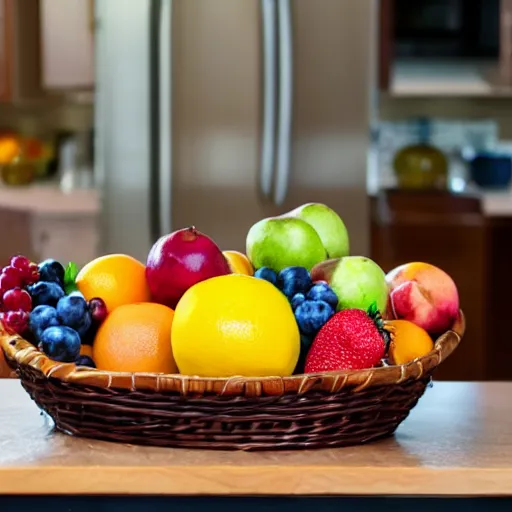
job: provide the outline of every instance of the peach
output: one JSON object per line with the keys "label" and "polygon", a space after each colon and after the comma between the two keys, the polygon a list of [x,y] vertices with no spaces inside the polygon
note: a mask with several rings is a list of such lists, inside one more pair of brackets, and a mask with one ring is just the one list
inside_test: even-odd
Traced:
{"label": "peach", "polygon": [[399,266],[386,275],[386,281],[389,287],[389,295],[388,308],[393,318],[411,321],[433,335],[440,334],[451,328],[457,318],[459,310],[459,298],[457,288],[451,277],[441,269],[431,264],[420,262],[414,262]]}

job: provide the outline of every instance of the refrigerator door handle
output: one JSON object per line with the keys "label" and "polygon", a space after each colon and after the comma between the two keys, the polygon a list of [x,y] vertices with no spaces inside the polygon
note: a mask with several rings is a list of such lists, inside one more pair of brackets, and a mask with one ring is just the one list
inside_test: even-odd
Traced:
{"label": "refrigerator door handle", "polygon": [[155,242],[162,235],[161,216],[160,185],[161,147],[160,130],[161,126],[160,105],[160,56],[160,40],[161,28],[162,0],[151,0],[149,6],[150,10],[149,23],[149,92],[150,96],[149,101],[149,179],[149,216],[151,243]]}
{"label": "refrigerator door handle", "polygon": [[172,215],[172,156],[173,144],[172,121],[172,71],[173,67],[172,54],[172,24],[173,0],[166,0],[162,3],[160,19],[159,64],[160,94],[159,111],[160,121],[159,128],[160,142],[159,171],[159,198],[160,236],[171,232],[173,228]]}
{"label": "refrigerator door handle", "polygon": [[293,39],[290,0],[278,0],[278,8],[279,48],[279,94],[280,98],[277,143],[276,170],[276,180],[274,194],[274,204],[281,205],[285,200],[287,195],[290,177],[291,137],[293,106]]}
{"label": "refrigerator door handle", "polygon": [[263,97],[263,113],[259,184],[261,193],[264,197],[270,197],[271,193],[275,161],[276,95],[277,44],[276,27],[277,17],[275,0],[261,0],[262,31]]}

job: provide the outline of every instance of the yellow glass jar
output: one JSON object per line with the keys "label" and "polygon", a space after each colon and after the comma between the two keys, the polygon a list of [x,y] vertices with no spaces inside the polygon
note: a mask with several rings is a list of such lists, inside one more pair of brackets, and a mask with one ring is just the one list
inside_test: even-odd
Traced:
{"label": "yellow glass jar", "polygon": [[411,189],[445,188],[447,183],[448,169],[448,161],[444,154],[438,149],[425,143],[413,145],[400,149],[395,156],[393,164],[399,187]]}

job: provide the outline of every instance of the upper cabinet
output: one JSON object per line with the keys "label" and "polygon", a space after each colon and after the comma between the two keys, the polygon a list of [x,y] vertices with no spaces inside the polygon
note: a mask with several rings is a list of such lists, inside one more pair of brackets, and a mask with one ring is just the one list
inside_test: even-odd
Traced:
{"label": "upper cabinet", "polygon": [[93,0],[40,0],[41,20],[41,46],[42,86],[46,89],[91,89],[94,84],[94,61]]}
{"label": "upper cabinet", "polygon": [[512,0],[380,0],[380,88],[395,96],[488,96],[512,94]]}
{"label": "upper cabinet", "polygon": [[24,99],[32,99],[40,96],[41,92],[39,75],[40,69],[38,53],[40,33],[39,28],[39,2],[35,0],[0,0],[0,101],[18,101]]}
{"label": "upper cabinet", "polygon": [[9,16],[9,2],[5,0],[0,0],[0,101],[5,101],[10,94],[10,78],[11,68],[9,60],[10,51],[10,44],[9,29],[7,23],[7,19]]}

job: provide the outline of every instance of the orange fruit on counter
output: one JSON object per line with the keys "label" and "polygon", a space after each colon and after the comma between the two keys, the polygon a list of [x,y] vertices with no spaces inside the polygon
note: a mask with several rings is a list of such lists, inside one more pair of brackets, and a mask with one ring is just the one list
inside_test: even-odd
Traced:
{"label": "orange fruit on counter", "polygon": [[429,353],[434,347],[434,343],[429,334],[421,327],[407,320],[392,320],[386,322],[386,328],[391,332],[392,340],[390,344],[388,353],[390,361],[394,364],[399,365],[404,364]]}
{"label": "orange fruit on counter", "polygon": [[0,164],[6,164],[11,162],[20,152],[20,142],[16,137],[12,136],[0,136]]}
{"label": "orange fruit on counter", "polygon": [[110,313],[100,327],[95,338],[93,348],[93,359],[98,369],[123,372],[138,372],[177,373],[177,369],[172,352],[171,341],[171,328],[175,312],[169,307],[154,303],[145,303],[121,305]]}
{"label": "orange fruit on counter", "polygon": [[87,301],[96,297],[103,299],[109,313],[113,311],[119,306],[141,302],[149,302],[150,294],[145,275],[145,266],[133,257],[122,254],[112,254],[97,258],[83,267],[76,278],[76,285]]}
{"label": "orange fruit on counter", "polygon": [[223,251],[223,254],[226,259],[227,260],[232,272],[236,274],[242,274],[252,276],[254,275],[254,269],[252,264],[246,255],[238,251]]}

